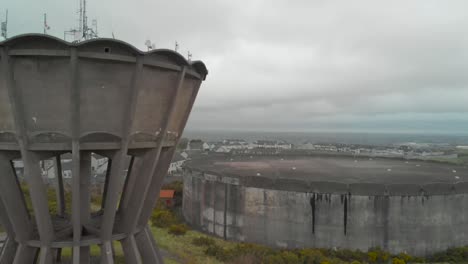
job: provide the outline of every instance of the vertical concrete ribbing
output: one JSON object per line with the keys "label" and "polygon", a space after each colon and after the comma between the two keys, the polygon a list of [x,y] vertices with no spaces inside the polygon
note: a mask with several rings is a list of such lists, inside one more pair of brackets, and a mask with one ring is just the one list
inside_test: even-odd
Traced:
{"label": "vertical concrete ribbing", "polygon": [[80,102],[81,98],[80,89],[78,81],[78,57],[76,48],[71,48],[70,65],[71,92],[70,103],[70,107],[71,114],[70,125],[72,133],[72,217],[73,239],[73,264],[81,264],[80,256],[81,256],[79,243],[81,239],[82,232],[81,215],[81,209],[80,179],[80,144],[79,140],[80,136]]}
{"label": "vertical concrete ribbing", "polygon": [[[147,208],[144,208],[144,202],[147,197],[148,191],[151,184],[152,178],[156,169],[160,164],[157,162],[161,152],[163,143],[166,137],[169,124],[174,114],[176,106],[176,102],[184,83],[186,71],[186,67],[183,67],[176,87],[170,96],[169,103],[169,109],[168,109],[161,126],[161,133],[157,143],[157,148],[149,151],[145,155],[142,167],[143,171],[138,173],[134,188],[139,191],[131,193],[129,205],[126,210],[122,211],[123,220],[122,221],[122,228],[127,232],[135,231],[142,210],[153,210],[154,204]],[[130,175],[133,177],[137,176],[137,175]]]}
{"label": "vertical concrete ribbing", "polygon": [[[5,82],[9,95],[13,113],[19,146],[20,148],[25,170],[24,174],[29,187],[37,226],[41,242],[44,248],[50,248],[50,245],[55,235],[49,211],[46,190],[42,180],[41,171],[39,165],[39,159],[36,153],[28,151],[28,138],[26,133],[26,129],[24,121],[23,105],[18,91],[15,86],[14,76],[12,70],[13,66],[8,53],[8,49],[4,47],[1,52],[2,58],[2,65],[5,76],[4,77]],[[50,250],[46,250],[47,256],[44,258],[53,263],[53,260],[48,252]]]}
{"label": "vertical concrete ribbing", "polygon": [[[134,114],[136,110],[136,102],[140,84],[143,67],[143,62],[141,57],[137,57],[137,60],[134,74],[131,86],[129,92],[129,103],[127,107],[122,128],[122,142],[121,149],[115,153],[111,160],[113,160],[111,170],[109,177],[109,183],[107,191],[105,206],[101,226],[101,237],[104,249],[111,247],[111,239],[115,221],[115,217],[119,199],[119,194],[122,189],[122,173],[123,163],[125,162],[127,155],[129,143],[129,138],[133,121]],[[100,262],[109,264],[113,263],[112,257],[107,254],[102,254]]]}

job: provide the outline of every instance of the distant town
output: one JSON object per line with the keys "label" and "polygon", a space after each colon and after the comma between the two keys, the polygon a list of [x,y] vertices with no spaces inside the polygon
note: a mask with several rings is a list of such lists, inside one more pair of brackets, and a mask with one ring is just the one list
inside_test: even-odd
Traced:
{"label": "distant town", "polygon": [[[358,157],[403,159],[412,160],[422,160],[440,162],[447,162],[457,164],[468,164],[468,146],[456,146],[448,144],[416,143],[403,143],[386,146],[379,146],[356,144],[305,142],[301,144],[293,144],[283,140],[255,140],[251,142],[241,139],[226,139],[214,142],[195,139],[182,138],[177,146],[177,150],[169,167],[168,171],[168,175],[173,176],[181,175],[184,163],[188,160],[204,155],[212,154],[227,155],[242,155],[257,156],[274,155],[283,156],[292,155],[341,156]],[[108,164],[108,159],[93,153],[91,157],[91,161],[92,183],[100,185],[104,183]],[[56,166],[54,166],[54,160],[46,160],[41,163],[42,173],[44,180],[54,181],[56,173]],[[72,160],[70,154],[65,154],[61,156],[61,167],[63,177],[66,182],[72,178]],[[21,160],[16,160],[13,164],[20,179],[23,175],[24,166]],[[125,174],[126,170],[121,173]]]}
{"label": "distant town", "polygon": [[294,144],[281,140],[256,140],[251,142],[241,139],[227,139],[215,142],[206,142],[200,139],[184,139],[180,141],[177,152],[168,174],[173,174],[180,171],[183,165],[184,161],[200,155],[212,154],[253,155],[304,155],[343,156],[358,157],[381,158],[391,158],[413,160],[421,160],[443,162],[456,163],[461,164],[468,160],[468,146],[456,146],[448,144],[422,143],[412,143],[414,142],[394,144],[387,146],[379,146],[356,144],[305,142],[301,144]]}

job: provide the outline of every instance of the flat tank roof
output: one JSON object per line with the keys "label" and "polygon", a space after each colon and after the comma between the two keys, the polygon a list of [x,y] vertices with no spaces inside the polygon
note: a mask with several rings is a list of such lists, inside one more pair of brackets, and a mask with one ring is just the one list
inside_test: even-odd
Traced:
{"label": "flat tank roof", "polygon": [[188,161],[186,165],[190,169],[229,176],[252,177],[258,176],[272,178],[285,178],[310,181],[320,181],[339,182],[347,184],[358,183],[403,184],[447,183],[468,182],[468,168],[464,166],[454,165],[447,163],[431,162],[427,161],[361,157],[356,158],[350,157],[329,157],[307,156],[282,157],[276,156],[208,156]]}

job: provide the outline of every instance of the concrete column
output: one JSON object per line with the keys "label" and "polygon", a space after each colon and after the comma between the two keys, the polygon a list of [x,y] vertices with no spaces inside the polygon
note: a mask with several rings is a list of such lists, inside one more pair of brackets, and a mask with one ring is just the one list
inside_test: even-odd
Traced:
{"label": "concrete column", "polygon": [[[79,190],[80,198],[80,221],[82,227],[90,223],[91,218],[90,207],[91,200],[90,193],[90,186],[91,164],[91,152],[85,151],[80,152],[80,172],[79,176],[80,186]],[[90,246],[86,246],[80,248],[80,263],[85,264],[90,263]]]}
{"label": "concrete column", "polygon": [[140,251],[143,263],[147,263],[164,264],[162,256],[159,250],[149,227],[150,226],[146,226],[143,230],[136,235],[136,242]]}
{"label": "concrete column", "polygon": [[121,242],[124,253],[126,263],[132,263],[136,264],[149,263],[147,262],[142,262],[142,258],[139,251],[138,247],[136,243],[135,238],[133,235],[129,235],[129,236],[122,240]]}
{"label": "concrete column", "polygon": [[153,209],[159,196],[160,189],[163,183],[164,178],[167,173],[171,161],[175,150],[175,147],[171,148],[164,148],[161,152],[157,161],[157,166],[153,174],[150,186],[149,186],[146,198],[143,203],[142,211],[141,212],[138,223],[138,227],[145,227],[150,219]]}
{"label": "concrete column", "polygon": [[138,220],[136,216],[140,215],[142,209],[143,203],[146,198],[147,191],[151,181],[152,175],[152,168],[158,155],[157,148],[149,150],[141,156],[135,157],[134,166],[133,164],[132,173],[128,176],[131,177],[130,181],[134,181],[134,185],[131,193],[127,194],[126,199],[127,206],[121,208],[121,220],[119,230],[126,233],[134,232],[136,228]]}
{"label": "concrete column", "polygon": [[109,158],[107,158],[108,160],[107,168],[106,172],[104,188],[102,198],[101,209],[102,211],[105,207],[105,205],[108,189],[109,181],[111,168],[112,164],[112,160]]}
{"label": "concrete column", "polygon": [[[11,224],[11,228],[15,235],[17,241],[21,242],[25,242],[29,239],[32,232],[32,227],[28,211],[24,200],[22,191],[19,186],[15,175],[12,169],[9,158],[4,154],[0,153],[0,173],[2,174],[0,178],[0,195],[7,215]],[[4,227],[8,228],[10,227],[6,226]]]}
{"label": "concrete column", "polygon": [[13,264],[24,264],[35,263],[36,257],[37,259],[38,250],[37,248],[29,247],[25,245],[21,244],[20,244],[17,249]]}
{"label": "concrete column", "polygon": [[6,241],[5,242],[1,251],[0,252],[0,264],[10,264],[14,262],[15,255],[18,245],[19,244],[15,242],[13,236],[8,236]]}
{"label": "concrete column", "polygon": [[63,178],[63,174],[61,162],[61,156],[57,154],[54,161],[54,165],[56,177],[56,191],[57,199],[58,211],[58,215],[64,217],[66,213],[66,206],[64,190]]}

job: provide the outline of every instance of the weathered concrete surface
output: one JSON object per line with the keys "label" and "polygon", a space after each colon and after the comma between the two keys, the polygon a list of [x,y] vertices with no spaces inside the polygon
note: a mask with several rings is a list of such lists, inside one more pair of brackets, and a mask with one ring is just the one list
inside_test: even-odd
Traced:
{"label": "weathered concrete surface", "polygon": [[[0,209],[0,221],[5,227],[10,242],[8,253],[0,255],[0,263],[12,263],[23,264],[38,263],[43,264],[54,263],[59,256],[62,248],[73,248],[73,264],[90,263],[90,245],[101,245],[101,263],[113,263],[112,241],[121,241],[127,263],[161,263],[162,259],[151,234],[147,229],[147,224],[178,141],[183,132],[199,89],[208,72],[204,64],[198,61],[188,61],[178,53],[170,50],[155,50],[143,52],[124,42],[113,39],[97,39],[76,43],[68,43],[56,38],[40,34],[29,34],[10,38],[0,43]],[[47,190],[41,176],[40,161],[65,154],[72,153],[72,196],[71,215],[54,216],[50,214]],[[91,173],[91,152],[96,153],[109,159],[102,207],[98,214],[90,214],[89,178]],[[24,165],[24,174],[31,198],[34,214],[28,213],[12,162],[20,158]],[[64,195],[57,195],[58,204],[65,204]],[[126,165],[130,156],[135,166]]]}
{"label": "weathered concrete surface", "polygon": [[304,181],[302,187],[296,180],[275,178],[273,185],[264,174],[259,181],[251,177],[245,181],[240,177],[216,175],[197,172],[187,168],[184,174],[184,191],[183,210],[186,220],[197,228],[227,239],[259,243],[277,247],[309,247],[344,248],[365,250],[378,246],[393,253],[406,252],[415,255],[423,256],[449,248],[468,244],[468,233],[466,229],[468,218],[465,213],[468,209],[468,193],[462,193],[467,183],[384,184],[370,183],[348,184],[312,182]]}

